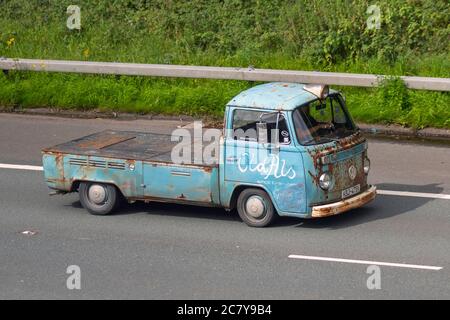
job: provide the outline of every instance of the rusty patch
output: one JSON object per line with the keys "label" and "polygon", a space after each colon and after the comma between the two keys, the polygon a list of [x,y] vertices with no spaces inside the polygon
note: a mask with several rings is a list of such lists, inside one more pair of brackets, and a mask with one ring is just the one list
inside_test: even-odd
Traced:
{"label": "rusty patch", "polygon": [[126,190],[133,189],[135,185],[134,181],[127,181],[123,183],[122,183],[119,188],[122,190]]}
{"label": "rusty patch", "polygon": [[212,167],[203,167],[202,170],[207,173],[213,172],[212,171]]}
{"label": "rusty patch", "polygon": [[64,170],[63,159],[64,155],[61,153],[56,153],[55,156],[56,167],[58,171],[59,176],[61,179],[62,184],[64,184],[65,180],[64,174]]}
{"label": "rusty patch", "polygon": [[96,149],[100,149],[119,143],[130,140],[136,138],[136,136],[130,135],[104,135],[106,136],[101,136],[96,138],[95,140],[91,140],[83,141],[76,146],[82,148]]}
{"label": "rusty patch", "polygon": [[358,132],[350,136],[337,140],[337,147],[329,146],[324,147],[320,145],[319,146],[315,146],[311,149],[308,149],[308,152],[315,160],[320,158],[334,153],[335,154],[342,151],[353,148],[353,147],[362,143],[367,140]]}
{"label": "rusty patch", "polygon": [[353,147],[366,141],[366,140],[359,131],[356,133],[350,136],[339,140],[338,143],[340,151],[352,148]]}
{"label": "rusty patch", "polygon": [[52,183],[56,183],[58,185],[63,184],[67,181],[63,178],[48,178],[47,177],[46,182]]}
{"label": "rusty patch", "polygon": [[325,217],[342,213],[362,206],[373,200],[376,196],[376,187],[372,186],[370,189],[361,194],[348,199],[333,203],[328,205],[316,206],[312,208],[312,218],[318,218]]}
{"label": "rusty patch", "polygon": [[315,185],[316,184],[318,187],[319,185],[319,179],[321,174],[322,174],[320,171],[318,175],[314,175],[311,171],[308,170],[308,172],[312,179]]}
{"label": "rusty patch", "polygon": [[[315,169],[316,175],[309,171],[308,172],[312,178],[315,185],[319,187],[319,179],[323,172],[324,164],[321,163],[321,158],[325,156],[334,155],[342,151],[352,148],[357,145],[362,143],[366,140],[359,132],[355,133],[355,134],[337,141],[337,147],[329,146],[325,146],[321,145],[315,146],[307,150],[311,158]],[[328,172],[332,175],[335,168],[333,163],[328,163]],[[336,179],[334,189],[339,189],[340,183],[339,179]],[[358,181],[360,180],[360,176],[358,173]],[[323,190],[327,194],[328,190]]]}

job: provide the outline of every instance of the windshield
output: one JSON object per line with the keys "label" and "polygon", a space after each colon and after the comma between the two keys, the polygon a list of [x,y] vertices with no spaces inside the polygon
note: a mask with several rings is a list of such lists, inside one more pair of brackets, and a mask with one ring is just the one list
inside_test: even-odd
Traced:
{"label": "windshield", "polygon": [[332,94],[322,101],[318,99],[310,102],[297,108],[293,114],[293,120],[298,141],[304,145],[324,143],[337,140],[353,134],[357,130],[346,109],[345,104],[342,98],[339,94]]}

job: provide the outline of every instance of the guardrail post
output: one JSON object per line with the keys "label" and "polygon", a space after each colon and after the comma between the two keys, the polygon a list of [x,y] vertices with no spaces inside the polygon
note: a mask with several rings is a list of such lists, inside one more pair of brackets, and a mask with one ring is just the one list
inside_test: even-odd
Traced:
{"label": "guardrail post", "polygon": [[[1,69],[4,74],[7,75],[9,74],[9,70],[7,69],[1,68],[3,69]],[[7,59],[4,57],[0,57],[0,61],[5,60]]]}

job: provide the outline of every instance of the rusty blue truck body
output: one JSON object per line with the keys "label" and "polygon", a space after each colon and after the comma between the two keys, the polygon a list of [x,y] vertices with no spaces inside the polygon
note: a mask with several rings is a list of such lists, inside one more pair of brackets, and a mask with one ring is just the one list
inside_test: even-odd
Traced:
{"label": "rusty blue truck body", "polygon": [[[182,143],[172,135],[138,132],[120,132],[108,130],[42,150],[45,181],[50,188],[60,193],[79,191],[82,205],[92,213],[105,214],[110,212],[115,205],[107,206],[107,202],[120,197],[130,201],[158,201],[237,209],[242,219],[251,226],[265,226],[271,223],[276,215],[304,218],[321,217],[337,214],[363,205],[375,198],[376,188],[366,183],[370,165],[367,154],[367,142],[351,119],[340,92],[328,90],[326,86],[311,86],[294,83],[270,83],[254,87],[241,93],[230,101],[225,109],[224,127],[216,143],[211,160],[176,162],[173,158],[173,149]],[[196,141],[184,142],[186,147]],[[201,152],[207,150],[203,144]]]}

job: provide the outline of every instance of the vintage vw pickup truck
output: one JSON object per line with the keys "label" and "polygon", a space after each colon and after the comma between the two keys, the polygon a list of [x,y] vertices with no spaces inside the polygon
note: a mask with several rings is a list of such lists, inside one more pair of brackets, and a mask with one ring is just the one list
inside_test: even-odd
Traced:
{"label": "vintage vw pickup truck", "polygon": [[220,133],[212,160],[175,161],[173,149],[188,147],[196,141],[180,142],[181,136],[139,132],[119,132],[110,130],[91,135],[42,150],[45,181],[54,193],[78,192],[81,204],[92,214],[103,215],[111,213],[121,201],[171,202],[194,205],[220,207],[231,210],[236,208],[241,219],[251,227],[266,227],[278,216],[289,216],[303,218],[314,218],[334,215],[362,206],[375,198],[377,189],[366,182],[371,165],[367,153],[367,142],[351,118],[342,95],[324,85],[307,85],[295,83],[269,83],[256,86],[239,94],[228,103],[225,109],[224,127]]}

